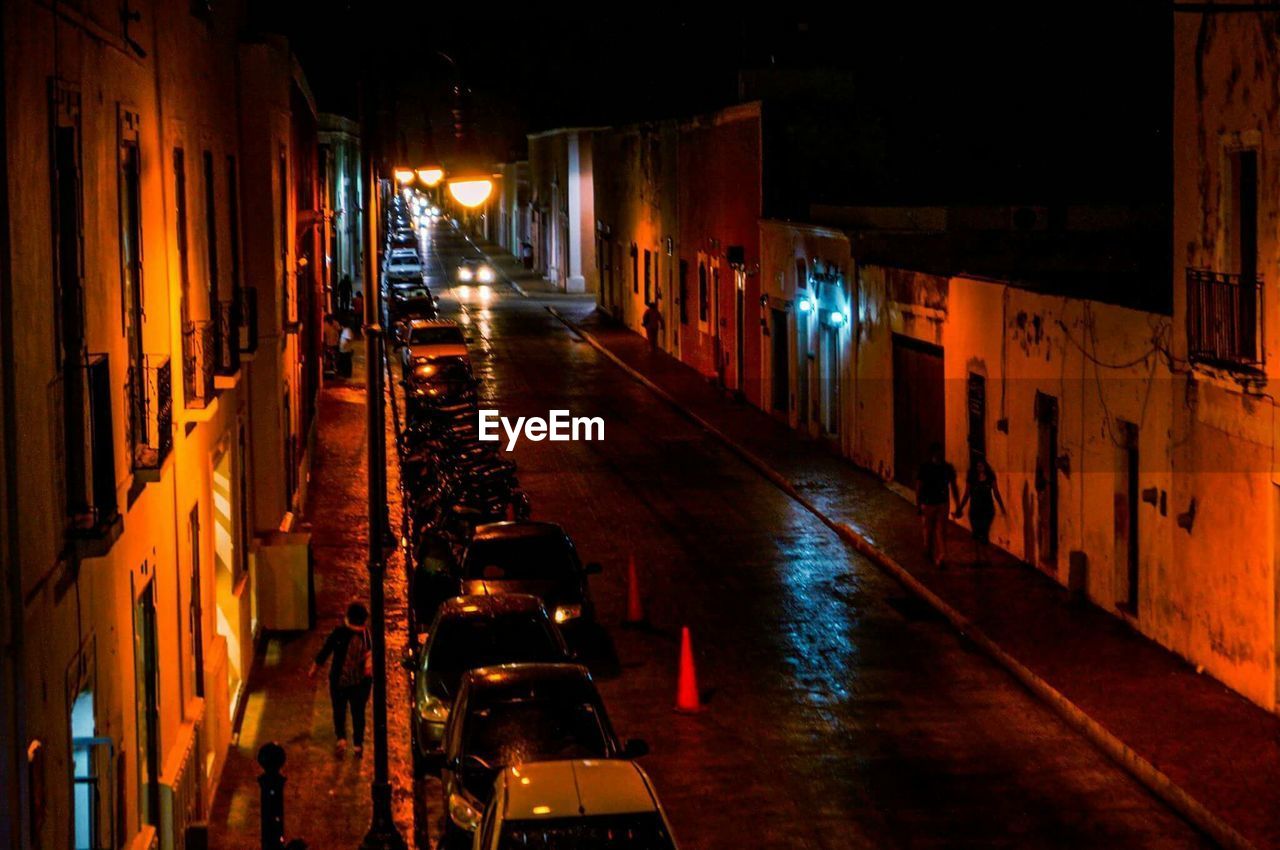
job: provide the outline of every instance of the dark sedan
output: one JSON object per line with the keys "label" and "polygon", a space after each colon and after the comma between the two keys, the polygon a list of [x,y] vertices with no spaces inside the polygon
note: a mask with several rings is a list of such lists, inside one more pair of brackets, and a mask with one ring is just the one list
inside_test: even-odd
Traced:
{"label": "dark sedan", "polygon": [[635,758],[647,752],[645,742],[633,740],[622,746],[612,728],[599,695],[587,669],[577,664],[514,664],[472,670],[464,676],[445,731],[444,764],[441,775],[445,808],[445,838],[448,845],[457,845],[457,840],[476,829],[491,795],[497,770],[526,762],[583,759]]}
{"label": "dark sedan", "polygon": [[598,563],[581,564],[572,540],[559,525],[547,522],[515,521],[478,525],[462,560],[460,571],[462,592],[468,594],[527,593],[541,597],[557,624],[564,625],[576,620],[591,621],[595,615],[589,592],[587,576],[601,571]]}
{"label": "dark sedan", "polygon": [[520,593],[493,597],[467,596],[454,598],[441,605],[414,663],[413,750],[415,769],[419,774],[440,751],[446,721],[464,674],[474,668],[521,662],[566,662],[571,660],[571,654],[538,598]]}

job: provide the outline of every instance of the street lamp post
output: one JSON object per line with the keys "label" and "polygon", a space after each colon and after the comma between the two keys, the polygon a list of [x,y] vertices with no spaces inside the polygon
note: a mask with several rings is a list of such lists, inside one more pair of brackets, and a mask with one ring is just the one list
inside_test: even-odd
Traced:
{"label": "street lamp post", "polygon": [[381,208],[375,195],[375,181],[382,177],[377,163],[380,150],[367,85],[370,78],[367,69],[361,83],[362,128],[367,156],[362,191],[362,207],[366,210],[365,301],[364,333],[366,342],[368,458],[368,567],[370,587],[370,625],[373,662],[373,735],[374,775],[371,786],[372,817],[370,827],[361,844],[362,850],[406,850],[407,844],[395,825],[392,813],[387,744],[387,719],[385,613],[385,580],[386,566],[384,544],[387,498],[383,376],[383,356],[384,332],[381,322],[381,290],[378,269],[378,238]]}

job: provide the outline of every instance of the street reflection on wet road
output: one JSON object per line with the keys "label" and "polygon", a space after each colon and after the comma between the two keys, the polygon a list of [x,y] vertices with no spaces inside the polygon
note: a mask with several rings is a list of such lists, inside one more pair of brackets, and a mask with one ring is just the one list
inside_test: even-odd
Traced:
{"label": "street reflection on wet road", "polygon": [[[520,442],[512,454],[537,519],[560,522],[576,540],[582,559],[605,565],[592,586],[614,664],[593,666],[618,734],[647,738],[653,753],[644,759],[683,846],[692,848],[997,847],[1196,847],[1210,844],[1114,766],[865,559],[851,552],[817,519],[573,335],[544,308],[544,302],[582,310],[583,302],[534,292],[526,299],[501,282],[491,289],[448,285],[448,271],[475,248],[453,232],[432,241],[432,289],[441,295],[442,313],[463,322],[484,387],[482,406],[498,406],[503,416],[544,416],[553,408],[606,419],[604,442]],[[673,713],[680,626],[691,627],[706,710],[692,717]],[[650,625],[623,629],[628,559],[636,558]],[[439,817],[438,789],[431,784],[427,803]]]}

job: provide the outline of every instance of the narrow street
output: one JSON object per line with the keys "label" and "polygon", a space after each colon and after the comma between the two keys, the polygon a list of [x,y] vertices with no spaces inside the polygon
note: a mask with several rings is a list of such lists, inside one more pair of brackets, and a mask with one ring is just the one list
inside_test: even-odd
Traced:
{"label": "narrow street", "polygon": [[1036,4],[802,4],[661,10],[536,4],[446,9],[397,2],[0,2],[5,157],[0,216],[0,850],[1184,850],[1280,850],[1280,58],[1280,3],[1180,1],[1063,9]]}
{"label": "narrow street", "polygon": [[[520,442],[513,453],[537,519],[560,522],[576,541],[583,560],[605,565],[592,589],[608,639],[585,649],[619,735],[645,737],[653,751],[644,760],[684,846],[702,848],[775,847],[1196,847],[1209,843],[963,641],[943,622],[783,493],[574,336],[544,308],[549,303],[575,307],[577,299],[556,295],[523,297],[508,285],[465,287],[447,283],[459,259],[478,254],[460,235],[448,232],[433,239],[427,252],[431,286],[441,297],[442,313],[465,324],[484,401],[507,417],[545,415],[553,408],[606,419],[604,442]],[[691,628],[705,710],[693,717],[673,712],[680,626]],[[628,558],[635,558],[650,624],[643,628],[623,628]],[[419,822],[428,811],[432,835],[440,815],[439,786],[431,779],[419,787]]]}

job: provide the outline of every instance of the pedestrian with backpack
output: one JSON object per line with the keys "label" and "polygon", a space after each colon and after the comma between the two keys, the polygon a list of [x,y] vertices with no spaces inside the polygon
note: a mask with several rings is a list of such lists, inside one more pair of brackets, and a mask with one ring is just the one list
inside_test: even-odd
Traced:
{"label": "pedestrian with backpack", "polygon": [[352,721],[355,755],[362,756],[365,724],[365,712],[372,685],[372,658],[370,641],[366,626],[369,613],[363,604],[355,602],[348,607],[344,621],[329,634],[307,674],[312,679],[330,658],[329,681],[336,741],[336,753],[340,756],[346,751],[346,714],[349,707]]}

